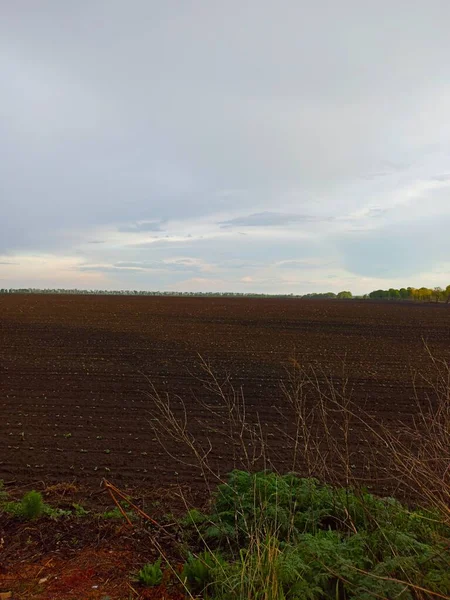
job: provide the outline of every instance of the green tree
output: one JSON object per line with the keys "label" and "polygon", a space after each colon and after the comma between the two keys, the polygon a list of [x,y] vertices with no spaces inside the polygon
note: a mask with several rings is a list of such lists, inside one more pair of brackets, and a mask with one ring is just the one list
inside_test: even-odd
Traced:
{"label": "green tree", "polygon": [[443,293],[444,294],[444,298],[447,304],[450,302],[450,285],[448,285]]}
{"label": "green tree", "polygon": [[337,298],[340,299],[351,299],[352,297],[352,293],[349,291],[342,291],[337,294]]}
{"label": "green tree", "polygon": [[388,293],[386,290],[378,289],[380,290],[375,290],[370,293],[369,296],[372,299],[383,299],[388,298]]}
{"label": "green tree", "polygon": [[390,300],[391,299],[398,300],[401,296],[399,290],[391,288],[390,288],[388,292]]}
{"label": "green tree", "polygon": [[432,295],[436,302],[437,304],[442,298],[443,300],[443,292],[442,288],[438,286],[433,289],[433,291]]}

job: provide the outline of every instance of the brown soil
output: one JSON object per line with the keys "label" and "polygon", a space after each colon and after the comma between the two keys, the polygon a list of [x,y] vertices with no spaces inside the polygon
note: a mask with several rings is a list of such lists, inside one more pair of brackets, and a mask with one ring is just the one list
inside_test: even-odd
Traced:
{"label": "brown soil", "polygon": [[[203,408],[194,398],[209,399],[204,387],[193,375],[198,374],[198,353],[210,360],[219,378],[228,371],[236,388],[242,385],[250,412],[258,412],[263,426],[273,428],[272,442],[280,469],[289,465],[283,459],[285,421],[279,417],[280,383],[289,360],[294,354],[304,364],[318,360],[338,380],[345,362],[354,398],[377,419],[409,419],[414,410],[411,370],[428,368],[422,340],[427,341],[437,355],[450,358],[450,311],[445,307],[389,303],[313,301],[290,299],[243,299],[88,296],[0,295],[0,478],[21,484],[41,482],[75,481],[97,488],[103,476],[119,485],[158,485],[186,483],[193,487],[202,483],[198,470],[169,458],[156,440],[152,424],[154,408],[148,394],[151,382],[159,390],[178,394],[185,400],[194,434],[202,441],[211,422],[199,424]],[[222,446],[214,453],[224,472],[233,467],[231,451]],[[188,457],[183,448],[172,446],[178,458]],[[365,442],[356,430],[353,439]]]}

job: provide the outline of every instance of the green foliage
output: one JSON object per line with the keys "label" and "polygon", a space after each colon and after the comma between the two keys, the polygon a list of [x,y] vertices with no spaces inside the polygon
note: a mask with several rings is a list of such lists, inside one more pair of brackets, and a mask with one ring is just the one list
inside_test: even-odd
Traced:
{"label": "green foliage", "polygon": [[392,288],[385,290],[380,289],[372,291],[369,295],[369,298],[374,299],[399,300],[399,299],[408,300],[423,301],[448,302],[450,299],[450,285],[445,290],[439,287],[431,288],[422,287],[417,289],[412,287],[396,289]]}
{"label": "green foliage", "polygon": [[209,589],[210,592],[219,585],[222,580],[225,571],[226,563],[219,553],[214,553],[205,551],[196,556],[189,552],[188,558],[184,565],[181,577],[188,589],[193,593],[203,593]]}
{"label": "green foliage", "polygon": [[30,520],[35,519],[39,517],[43,514],[44,510],[44,504],[42,496],[40,493],[34,490],[31,490],[24,495],[20,503],[20,511],[21,515],[26,519]]}
{"label": "green foliage", "polygon": [[423,510],[411,511],[393,498],[378,498],[367,492],[321,485],[317,480],[264,472],[252,474],[241,471],[232,471],[226,484],[218,486],[212,506],[211,514],[191,513],[185,523],[195,523],[195,532],[200,533],[197,543],[220,546],[228,559],[219,563],[216,555],[209,552],[188,559],[184,573],[189,589],[198,594],[207,589],[214,597],[240,600],[249,597],[270,600],[341,598],[369,599],[375,596],[410,599],[414,597],[409,587],[398,580],[420,585],[440,594],[450,594],[450,575],[447,568],[450,563],[450,528],[439,520],[439,515]]}
{"label": "green foliage", "polygon": [[147,587],[157,586],[162,582],[163,574],[161,567],[161,557],[155,563],[146,563],[138,573],[136,578],[138,582]]}
{"label": "green foliage", "polygon": [[334,299],[338,296],[333,292],[327,292],[323,293],[312,293],[306,294],[301,297],[304,299]]}
{"label": "green foliage", "polygon": [[[124,519],[124,516],[117,506],[112,509],[99,514],[98,516],[103,519],[119,520]],[[128,506],[125,502],[123,506],[126,515],[131,521],[136,520],[137,517],[135,513],[132,511],[127,510]]]}
{"label": "green foliage", "polygon": [[182,521],[182,524],[187,525],[193,525],[191,524],[198,525],[203,524],[207,521],[208,517],[198,510],[194,508],[188,511],[188,512]]}
{"label": "green foliage", "polygon": [[11,516],[20,519],[33,520],[43,516],[55,519],[71,515],[72,511],[52,507],[44,502],[41,494],[34,490],[26,493],[20,501],[16,501],[8,500],[8,494],[0,491],[0,509]]}
{"label": "green foliage", "polygon": [[75,513],[73,513],[75,517],[79,518],[86,517],[89,513],[91,511],[86,510],[82,505],[75,503],[72,505]]}
{"label": "green foliage", "polygon": [[44,504],[43,511],[43,515],[55,520],[59,519],[59,518],[72,516],[73,512],[71,510],[67,510],[59,508],[55,508],[50,506],[46,504]]}

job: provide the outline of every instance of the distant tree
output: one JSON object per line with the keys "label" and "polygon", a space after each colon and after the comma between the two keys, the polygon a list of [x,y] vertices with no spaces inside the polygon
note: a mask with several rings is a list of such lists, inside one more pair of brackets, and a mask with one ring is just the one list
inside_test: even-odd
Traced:
{"label": "distant tree", "polygon": [[327,292],[323,293],[310,293],[302,296],[303,299],[333,299],[337,297],[335,293],[331,292]]}
{"label": "distant tree", "polygon": [[441,287],[438,286],[433,289],[432,296],[435,300],[436,304],[437,303],[442,299],[443,299],[443,292],[444,292]]}
{"label": "distant tree", "polygon": [[399,293],[401,298],[403,299],[407,299],[410,297],[410,293],[409,289],[404,288],[400,288]]}
{"label": "distant tree", "polygon": [[445,301],[447,304],[450,303],[450,285],[448,285],[444,291],[443,293]]}
{"label": "distant tree", "polygon": [[418,300],[423,301],[430,301],[432,296],[433,292],[430,288],[422,287],[417,290],[414,291],[416,291]]}
{"label": "distant tree", "polygon": [[397,300],[401,298],[401,296],[399,290],[391,288],[390,288],[388,292],[389,298],[392,299]]}
{"label": "distant tree", "polygon": [[337,298],[340,299],[350,299],[353,297],[351,292],[349,291],[342,291],[337,294]]}
{"label": "distant tree", "polygon": [[380,290],[375,290],[370,293],[369,296],[372,299],[383,299],[388,298],[388,293],[386,290],[378,289]]}

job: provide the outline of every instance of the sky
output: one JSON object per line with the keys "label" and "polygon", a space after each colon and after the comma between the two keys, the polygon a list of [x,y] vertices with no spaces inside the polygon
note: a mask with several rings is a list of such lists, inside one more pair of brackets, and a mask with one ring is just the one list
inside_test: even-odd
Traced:
{"label": "sky", "polygon": [[0,2],[0,287],[16,287],[258,292],[298,294],[348,289],[358,294],[381,288],[408,286],[446,287],[450,282],[450,2],[446,0],[245,0],[77,0],[16,0]]}

